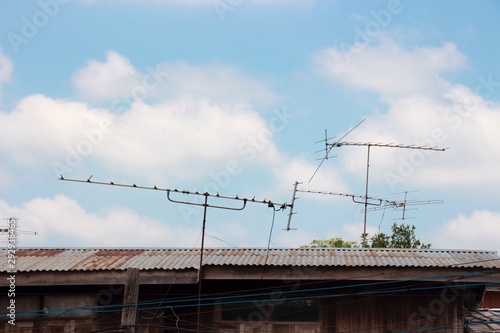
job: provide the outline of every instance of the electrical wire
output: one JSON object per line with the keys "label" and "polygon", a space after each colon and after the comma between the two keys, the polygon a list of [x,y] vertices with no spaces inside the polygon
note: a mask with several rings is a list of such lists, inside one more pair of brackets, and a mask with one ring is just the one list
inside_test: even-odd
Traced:
{"label": "electrical wire", "polygon": [[[270,231],[269,233],[268,242],[266,250],[266,255],[264,265],[264,267],[266,267],[269,255],[271,239],[272,239],[272,234],[274,226],[276,209],[275,210],[273,206],[273,213],[271,225]],[[263,278],[264,270],[262,272],[261,279]]]}
{"label": "electrical wire", "polygon": [[[309,292],[318,292],[329,291],[344,288],[352,288],[373,286],[407,282],[420,282],[435,283],[432,279],[445,279],[450,282],[459,278],[467,278],[473,276],[488,275],[496,272],[493,270],[488,271],[472,272],[465,274],[452,274],[415,278],[402,279],[398,280],[370,282],[358,284],[313,288],[282,291],[283,294],[289,294]],[[53,309],[52,311],[59,311],[64,312],[81,309],[91,310],[100,309],[101,312],[114,312],[113,308],[119,308],[120,311],[122,306],[145,305],[156,305],[166,303],[163,299],[159,301],[124,304],[101,305],[84,307]],[[274,289],[269,292],[257,293],[239,293],[234,295],[224,296],[217,295],[227,295],[227,292],[216,294],[208,294],[212,297],[203,297],[202,300],[207,301],[218,300],[220,304],[229,303],[223,301],[237,299],[243,297],[264,297],[270,295],[275,289],[275,287],[265,288],[266,289]],[[167,302],[170,304],[176,303],[181,305],[174,305],[175,307],[194,306],[197,298],[184,298],[172,299]],[[459,285],[455,283],[454,287],[461,286],[484,285],[484,283],[466,283]],[[45,315],[45,310],[33,310],[34,315]],[[500,282],[493,282],[489,284],[500,284]],[[263,289],[254,289],[255,292]],[[318,283],[324,283],[325,281],[315,282]]]}
{"label": "electrical wire", "polygon": [[[402,287],[360,292],[322,295],[288,297],[287,300],[317,299],[342,297],[354,295],[366,295],[387,294],[400,292],[429,290],[443,288],[443,285],[435,285],[435,282],[429,282],[428,280],[437,277],[428,277],[424,278],[391,281],[382,281],[349,285],[334,286],[315,288],[281,291],[285,295],[301,293],[322,292],[343,289],[392,284],[396,282],[416,282],[421,281],[434,284],[432,286],[422,287]],[[144,310],[156,309],[158,307],[148,307],[146,306],[159,305],[174,308],[193,307],[197,306],[197,298],[177,300],[145,302],[140,302],[125,304],[119,304],[70,308],[52,309],[52,311],[62,311],[58,316],[71,311],[80,310],[85,310],[82,312],[72,312],[71,315],[77,315],[100,312],[107,313],[120,312],[122,307],[139,306]],[[236,295],[213,297],[203,297],[202,299],[206,305],[216,305],[248,303],[257,301],[262,302],[269,302],[270,300],[264,296],[272,295],[273,291],[266,293],[240,294]],[[45,310],[34,310],[30,311],[17,313],[17,316],[46,316]],[[455,284],[451,287],[483,286],[486,283],[471,283]],[[449,275],[440,275],[439,278],[448,278],[453,281],[453,277],[464,277],[464,274],[453,274]],[[487,272],[472,272],[467,276],[476,275],[483,275]],[[206,301],[215,301],[212,303],[207,304]],[[500,282],[493,282],[492,284],[500,284]],[[242,297],[249,298],[245,300],[241,300]]]}
{"label": "electrical wire", "polygon": [[[466,323],[457,325],[437,326],[429,326],[423,327],[416,329],[409,330],[406,332],[418,332],[424,330],[435,330],[441,328],[462,327],[466,327],[474,325],[485,324],[499,323],[500,321],[496,320],[490,320],[488,321],[476,322],[472,324],[470,323]],[[108,332],[124,327],[118,326],[110,326],[93,332]],[[365,331],[366,327],[353,330],[345,330],[342,332],[349,333],[355,333]],[[148,327],[168,328],[173,329],[173,326],[159,325],[149,325]],[[208,329],[202,332],[214,332],[212,328],[208,326],[202,325]],[[403,325],[410,322],[408,320],[403,322],[397,322],[393,325]],[[88,324],[84,325],[75,325],[75,329],[82,326],[88,326]],[[452,313],[448,315],[453,319],[455,314],[456,313]],[[371,325],[370,328],[375,329],[381,326],[375,326]],[[327,328],[331,328],[335,329],[335,326],[323,326]],[[191,331],[187,328],[183,328],[183,332],[184,330]],[[323,312],[327,307],[322,307]],[[441,319],[443,319],[443,315],[439,315]],[[183,321],[187,323],[193,323],[189,321]],[[463,315],[463,313],[459,313],[459,315]],[[444,318],[447,319],[446,315]],[[337,306],[339,304],[334,304]],[[260,332],[265,332],[264,330]],[[20,329],[17,330],[20,331]]]}

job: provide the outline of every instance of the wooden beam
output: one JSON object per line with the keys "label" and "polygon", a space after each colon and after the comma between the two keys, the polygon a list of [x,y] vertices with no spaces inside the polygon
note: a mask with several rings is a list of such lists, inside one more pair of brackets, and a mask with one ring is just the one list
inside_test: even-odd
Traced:
{"label": "wooden beam", "polygon": [[367,281],[390,281],[413,280],[472,283],[477,282],[481,283],[496,282],[500,281],[500,270],[479,269],[469,268],[426,268],[404,267],[316,267],[310,266],[306,267],[284,266],[250,267],[232,266],[229,265],[225,266],[204,266],[204,280],[225,280],[229,279],[236,280],[340,280]]}
{"label": "wooden beam", "polygon": [[139,269],[135,268],[127,268],[127,277],[125,286],[121,322],[121,326],[123,327],[125,332],[135,333],[135,328],[136,318],[138,297],[139,293]]}
{"label": "wooden beam", "polygon": [[[460,268],[439,268],[389,267],[323,267],[269,266],[265,268],[261,266],[244,267],[240,266],[204,266],[204,280],[217,280],[238,279],[247,280],[252,279],[263,280],[344,280],[391,281],[417,279],[425,279],[429,281],[496,282],[500,281],[500,269]],[[50,272],[41,271],[33,272],[17,272],[16,277],[16,286],[92,285],[123,285],[126,275],[126,270],[114,270],[112,271],[76,271],[62,272],[58,271]],[[141,285],[181,284],[197,284],[197,269],[168,271],[162,270],[142,270],[138,280]],[[0,287],[8,287],[7,273],[1,273],[0,278]]]}
{"label": "wooden beam", "polygon": [[[115,270],[99,271],[74,271],[64,272],[56,271],[18,272],[16,275],[16,285],[21,286],[43,286],[66,285],[123,285],[126,275],[126,270]],[[179,270],[175,271],[153,270],[142,270],[139,278],[139,283],[151,285],[164,284],[197,284],[197,270]],[[2,273],[0,276],[0,287],[8,286],[7,273]]]}

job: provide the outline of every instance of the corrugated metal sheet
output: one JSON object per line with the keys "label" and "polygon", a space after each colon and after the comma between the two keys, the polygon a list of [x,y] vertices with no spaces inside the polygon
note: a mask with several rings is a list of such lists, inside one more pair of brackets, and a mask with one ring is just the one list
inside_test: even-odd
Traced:
{"label": "corrugated metal sheet", "polygon": [[500,333],[500,309],[480,309],[476,310],[469,310],[465,315],[465,326],[467,332],[476,333]]}
{"label": "corrugated metal sheet", "polygon": [[[281,266],[300,266],[385,267],[448,267],[463,268],[467,267],[484,268],[500,268],[500,258],[495,251],[398,249],[342,249],[338,248],[324,249],[259,249],[215,249],[205,249],[203,264],[218,266],[228,265],[239,266],[260,266],[264,265]],[[124,270],[129,267],[134,267],[143,270],[168,270],[197,269],[199,265],[199,249],[94,249],[82,248],[80,249],[19,249],[16,253],[16,267],[18,271],[83,271],[106,270]],[[8,271],[7,260],[1,260],[0,265],[0,271]],[[8,252],[4,249],[0,251],[0,256],[6,257]]]}

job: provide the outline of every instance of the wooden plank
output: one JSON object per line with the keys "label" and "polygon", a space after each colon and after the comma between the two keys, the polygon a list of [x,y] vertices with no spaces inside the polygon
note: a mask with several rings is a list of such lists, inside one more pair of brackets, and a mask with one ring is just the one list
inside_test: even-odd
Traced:
{"label": "wooden plank", "polygon": [[[16,275],[16,286],[43,286],[66,285],[111,285],[122,284],[126,277],[126,271],[121,271],[113,270],[111,271],[85,271],[63,272],[18,272]],[[197,270],[191,270],[167,271],[161,270],[149,270],[140,272],[139,283],[152,285],[159,284],[197,284]],[[7,274],[0,274],[0,287],[8,286]]]}
{"label": "wooden plank", "polygon": [[127,332],[134,333],[135,331],[134,327],[136,322],[137,305],[139,292],[139,269],[135,268],[127,268],[127,277],[125,285],[122,314],[121,321],[121,326],[126,330],[123,330]]}
{"label": "wooden plank", "polygon": [[252,267],[232,266],[229,265],[225,266],[204,266],[204,280],[230,279],[235,280],[241,279],[246,280],[341,280],[366,281],[391,281],[412,280],[458,282],[462,283],[479,282],[496,282],[500,281],[500,270],[491,270],[468,268],[426,268],[404,267],[294,267],[287,266],[267,267]]}

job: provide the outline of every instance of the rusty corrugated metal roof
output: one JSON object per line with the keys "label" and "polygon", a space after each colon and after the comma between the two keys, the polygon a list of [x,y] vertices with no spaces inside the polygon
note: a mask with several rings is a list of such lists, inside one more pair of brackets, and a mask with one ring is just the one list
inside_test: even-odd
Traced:
{"label": "rusty corrugated metal roof", "polygon": [[[204,251],[203,265],[222,266],[228,265],[237,266],[316,266],[345,267],[390,267],[481,268],[500,268],[500,258],[495,251],[451,250],[419,249],[361,249],[357,248],[299,249],[271,249],[255,248],[244,249],[236,248],[232,249],[212,248]],[[138,268],[142,270],[170,270],[197,269],[199,265],[199,249],[100,249],[80,248],[78,249],[19,249],[16,253],[16,269],[20,272],[43,271],[85,271],[108,270],[124,270],[130,267]],[[0,264],[0,271],[8,272],[7,260],[2,260]],[[2,248],[0,256],[7,257],[7,251]]]}

